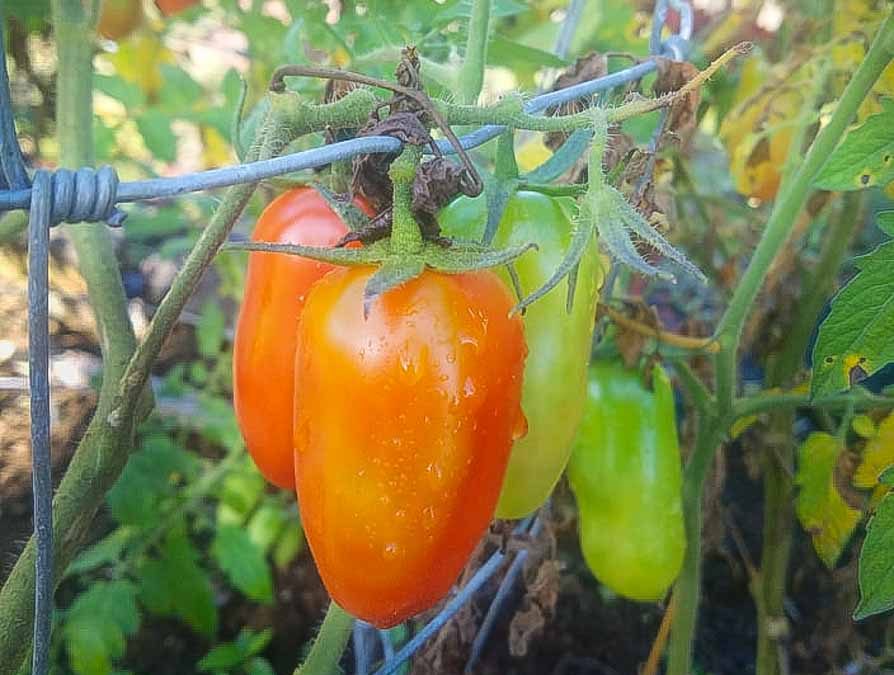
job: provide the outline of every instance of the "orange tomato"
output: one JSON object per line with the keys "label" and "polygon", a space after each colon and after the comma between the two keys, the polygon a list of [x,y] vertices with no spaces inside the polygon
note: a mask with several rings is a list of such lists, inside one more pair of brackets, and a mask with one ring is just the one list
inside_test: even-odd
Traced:
{"label": "orange tomato", "polygon": [[161,13],[166,16],[171,16],[197,4],[198,4],[199,0],[155,0],[155,3]]}
{"label": "orange tomato", "polygon": [[[273,484],[286,489],[294,488],[292,441],[293,366],[297,322],[310,287],[332,269],[331,265],[289,255],[255,252],[249,255],[244,297],[236,325],[233,355],[234,403],[238,422],[249,452],[263,475]],[[331,246],[348,232],[348,228],[317,191],[309,188],[295,188],[277,197],[261,214],[252,236],[252,240],[318,246]]]}
{"label": "orange tomato", "polygon": [[448,275],[430,271],[375,298],[364,318],[363,293],[373,268],[336,269],[313,287],[299,321],[295,366],[295,474],[303,528],[323,581],[333,600],[350,613],[379,627],[390,627],[432,606],[446,595],[491,521],[514,438],[524,435],[526,425],[520,404],[526,346],[521,318],[509,315],[515,301],[503,282],[490,271]]}

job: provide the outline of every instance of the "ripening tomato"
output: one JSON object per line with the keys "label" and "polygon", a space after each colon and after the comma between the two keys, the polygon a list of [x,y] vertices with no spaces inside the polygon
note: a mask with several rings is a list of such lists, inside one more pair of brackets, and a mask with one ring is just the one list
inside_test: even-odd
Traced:
{"label": "ripening tomato", "polygon": [[125,37],[135,30],[142,23],[143,17],[142,0],[102,0],[101,9],[97,26],[97,30],[100,35],[111,40],[119,40]]}
{"label": "ripening tomato", "polygon": [[648,601],[662,598],[681,570],[685,549],[685,538],[681,492],[682,480],[672,387],[663,369],[657,365],[653,368],[651,390],[643,383],[641,374],[618,363],[598,362],[591,367],[585,413],[568,468],[569,481],[578,503],[580,541],[585,560],[596,578],[616,593],[635,600]]}
{"label": "ripening tomato", "polygon": [[432,606],[447,594],[492,519],[513,439],[526,431],[520,401],[526,349],[521,318],[509,315],[515,301],[506,285],[490,271],[448,275],[429,271],[375,298],[364,318],[363,293],[374,269],[362,267],[332,271],[309,294],[299,322],[295,363],[295,475],[303,528],[323,582],[334,601],[348,612],[379,627],[390,627]]}
{"label": "ripening tomato", "polygon": [[[244,297],[236,326],[233,356],[234,402],[238,422],[249,452],[260,470],[271,483],[290,490],[294,485],[292,438],[293,370],[297,321],[311,286],[332,269],[330,265],[290,255],[254,252],[249,255]],[[348,228],[317,191],[310,188],[296,188],[282,194],[269,204],[260,216],[252,236],[252,240],[318,246],[331,246],[348,232]]]}
{"label": "ripening tomato", "polygon": [[199,0],[155,0],[155,4],[163,15],[168,16],[174,15],[188,8],[198,4]]}
{"label": "ripening tomato", "polygon": [[[524,317],[526,339],[530,354],[525,369],[522,405],[529,424],[528,434],[514,444],[496,512],[498,518],[522,518],[538,508],[548,497],[564,470],[569,458],[575,434],[583,413],[586,396],[587,374],[598,294],[604,275],[597,247],[593,242],[581,258],[572,312],[567,311],[567,279],[529,307]],[[497,230],[493,245],[500,248],[535,242],[539,249],[522,257],[514,263],[523,294],[533,293],[550,278],[565,256],[574,229],[569,213],[575,206],[570,198],[557,199],[532,191],[520,191],[509,199]],[[438,215],[444,235],[476,240],[482,236],[486,221],[486,201],[483,196],[473,199],[460,197]]]}

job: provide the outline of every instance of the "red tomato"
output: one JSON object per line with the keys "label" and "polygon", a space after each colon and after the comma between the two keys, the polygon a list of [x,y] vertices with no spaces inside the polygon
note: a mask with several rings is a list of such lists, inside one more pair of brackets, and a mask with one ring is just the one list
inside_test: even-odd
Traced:
{"label": "red tomato", "polygon": [[163,15],[167,16],[171,16],[180,12],[194,5],[198,4],[199,0],[155,0],[155,4]]}
{"label": "red tomato", "polygon": [[[249,452],[260,470],[271,483],[289,489],[294,487],[292,440],[293,366],[297,322],[310,287],[332,269],[331,265],[289,255],[254,252],[249,255],[244,298],[236,326],[233,357],[234,401],[237,418]],[[297,188],[284,193],[270,203],[260,216],[252,236],[252,240],[330,247],[348,232],[348,228],[317,191],[309,188]]]}
{"label": "red tomato", "polygon": [[337,269],[317,284],[310,293],[299,323],[295,364],[295,473],[303,527],[323,581],[332,598],[347,611],[379,627],[390,627],[434,605],[447,594],[492,519],[513,440],[524,434],[526,425],[519,401],[526,351],[521,318],[509,315],[515,301],[502,281],[490,271],[450,275],[428,272],[374,299],[364,319],[363,290],[374,269]]}

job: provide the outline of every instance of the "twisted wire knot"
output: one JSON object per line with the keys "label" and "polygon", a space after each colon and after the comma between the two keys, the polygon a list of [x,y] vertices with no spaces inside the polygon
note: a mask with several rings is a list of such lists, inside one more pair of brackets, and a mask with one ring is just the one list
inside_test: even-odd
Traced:
{"label": "twisted wire knot", "polygon": [[50,174],[51,181],[52,207],[50,219],[53,226],[63,222],[95,222],[104,221],[113,227],[121,226],[127,215],[115,206],[119,179],[114,169],[108,165],[97,169],[83,167],[75,171],[67,169],[58,169]]}

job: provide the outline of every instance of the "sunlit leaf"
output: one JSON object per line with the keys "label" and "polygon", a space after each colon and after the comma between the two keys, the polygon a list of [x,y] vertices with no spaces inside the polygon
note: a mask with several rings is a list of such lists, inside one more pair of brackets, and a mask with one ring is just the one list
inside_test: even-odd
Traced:
{"label": "sunlit leaf", "polygon": [[878,426],[876,434],[868,440],[864,449],[861,462],[853,478],[854,485],[863,488],[874,488],[879,482],[881,476],[886,469],[894,465],[894,413],[887,416]]}
{"label": "sunlit leaf", "polygon": [[861,551],[859,563],[859,578],[860,600],[854,614],[854,619],[859,620],[894,608],[894,495],[889,494],[881,502],[868,524],[866,537]]}
{"label": "sunlit leaf", "polygon": [[140,619],[136,601],[137,589],[131,582],[123,580],[94,582],[88,589],[78,596],[66,613],[63,634],[72,669],[79,675],[106,675],[112,671],[114,661],[124,655],[126,644],[126,637],[135,633],[139,627]]}
{"label": "sunlit leaf", "polygon": [[271,572],[262,550],[251,539],[246,531],[239,527],[230,525],[219,526],[211,549],[213,557],[232,583],[250,599],[269,604],[273,599],[273,586]]}
{"label": "sunlit leaf", "polygon": [[849,132],[840,143],[824,166],[816,180],[816,187],[828,190],[855,190],[878,185],[885,185],[894,179],[894,101],[886,98],[882,104],[882,111],[868,118],[863,124]]}
{"label": "sunlit leaf", "polygon": [[218,617],[213,590],[207,574],[198,564],[198,554],[181,524],[170,530],[161,548],[159,557],[145,562],[140,569],[140,601],[153,613],[180,619],[199,633],[211,637],[217,632]]}
{"label": "sunlit leaf", "polygon": [[852,508],[844,501],[835,484],[835,473],[840,447],[837,439],[829,434],[814,431],[799,448],[796,484],[800,487],[796,503],[796,513],[801,524],[810,535],[816,552],[828,568],[834,566],[861,517],[861,511]]}
{"label": "sunlit leaf", "polygon": [[834,393],[848,388],[857,381],[873,374],[894,359],[894,293],[894,276],[890,273],[894,265],[894,241],[887,241],[869,254],[855,260],[859,273],[844,286],[832,300],[831,311],[821,325],[813,354],[813,369],[810,396],[815,397]]}

